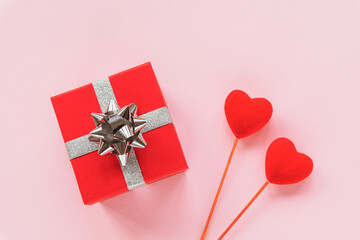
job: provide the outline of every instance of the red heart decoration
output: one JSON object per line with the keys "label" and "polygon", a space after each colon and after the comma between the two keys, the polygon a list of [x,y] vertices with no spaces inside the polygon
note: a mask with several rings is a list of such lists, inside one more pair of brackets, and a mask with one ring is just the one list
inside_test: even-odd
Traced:
{"label": "red heart decoration", "polygon": [[271,143],[267,151],[266,158],[265,166],[266,170],[266,177],[270,183],[283,185],[296,183],[301,181],[308,177],[312,171],[313,167],[313,162],[310,157],[304,154],[297,152],[295,146],[289,139],[285,138],[278,138]]}
{"label": "red heart decoration", "polygon": [[252,134],[256,132],[266,125],[266,124],[270,119],[273,111],[271,103],[267,100],[263,98],[256,98],[252,99],[244,92],[240,90],[233,90],[227,97],[225,103],[225,114],[229,125],[231,129],[237,138],[243,138]]}

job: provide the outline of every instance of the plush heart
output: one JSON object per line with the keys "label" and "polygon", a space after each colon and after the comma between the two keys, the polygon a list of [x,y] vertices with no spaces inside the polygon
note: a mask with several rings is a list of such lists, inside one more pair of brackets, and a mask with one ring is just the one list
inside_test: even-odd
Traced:
{"label": "plush heart", "polygon": [[291,184],[299,182],[305,179],[312,171],[313,167],[313,163],[310,157],[297,151],[293,143],[289,139],[285,138],[278,138],[271,143],[267,151],[266,158],[265,169],[266,167],[266,177],[270,183],[283,185],[287,184]]}
{"label": "plush heart", "polygon": [[267,100],[263,98],[257,98],[251,99],[245,92],[238,90],[233,90],[227,97],[225,103],[225,114],[229,125],[231,129],[237,138],[243,138],[252,134],[256,132],[266,125],[266,124],[270,119],[273,111],[271,103]]}

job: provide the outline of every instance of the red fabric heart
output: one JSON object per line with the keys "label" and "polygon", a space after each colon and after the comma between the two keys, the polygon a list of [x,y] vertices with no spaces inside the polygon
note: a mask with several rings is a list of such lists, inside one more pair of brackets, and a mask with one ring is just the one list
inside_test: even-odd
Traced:
{"label": "red fabric heart", "polygon": [[283,185],[296,183],[301,181],[308,177],[312,171],[313,167],[313,162],[310,157],[297,151],[293,143],[289,139],[285,138],[278,138],[271,143],[267,151],[266,158],[265,169],[266,167],[266,177],[270,183]]}
{"label": "red fabric heart", "polygon": [[244,92],[240,90],[233,90],[227,97],[225,103],[225,114],[229,125],[231,129],[237,138],[243,138],[252,134],[256,132],[266,125],[266,124],[270,119],[273,111],[271,103],[267,100],[263,98],[256,98],[252,99]]}

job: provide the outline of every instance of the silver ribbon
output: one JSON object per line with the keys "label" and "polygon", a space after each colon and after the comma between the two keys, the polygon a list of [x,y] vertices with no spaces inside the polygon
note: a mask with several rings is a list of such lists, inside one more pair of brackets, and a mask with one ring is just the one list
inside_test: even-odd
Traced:
{"label": "silver ribbon", "polygon": [[[128,189],[131,190],[137,187],[144,185],[145,183],[143,176],[134,151],[130,150],[126,166],[121,166],[122,170]],[[138,117],[146,119],[146,126],[140,130],[142,134],[146,132],[172,123],[172,121],[167,107],[163,107],[144,114]],[[98,150],[98,144],[89,141],[88,139],[89,135],[86,135],[69,141],[65,143],[66,147],[70,160]],[[112,87],[108,78],[104,78],[92,84],[94,88],[100,107],[103,113],[105,112],[108,104],[110,100],[116,100]]]}

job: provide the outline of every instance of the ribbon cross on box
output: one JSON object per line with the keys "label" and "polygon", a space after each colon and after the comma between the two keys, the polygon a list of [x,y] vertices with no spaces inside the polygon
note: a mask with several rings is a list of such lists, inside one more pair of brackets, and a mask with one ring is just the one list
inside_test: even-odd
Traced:
{"label": "ribbon cross on box", "polygon": [[[130,146],[132,144],[133,147],[141,146],[145,147],[146,144],[141,134],[155,129],[171,123],[172,121],[169,113],[167,107],[163,107],[146,113],[135,119],[139,120],[141,129],[137,136],[136,141],[130,144],[126,142],[125,147],[121,146],[114,148],[102,141],[102,144],[96,144],[101,138],[101,134],[98,134],[97,128],[89,134],[69,141],[65,143],[70,160],[98,150],[100,155],[115,151],[118,152],[117,157],[119,158],[126,183],[129,191],[145,184],[135,153]],[[112,113],[121,111],[120,110],[115,101],[115,96],[109,80],[108,78],[104,78],[93,83],[92,84],[96,94],[100,107],[104,114],[92,114],[95,124],[99,123],[104,117]],[[130,111],[126,117],[129,119],[132,115],[136,114],[137,107],[134,103],[124,108]],[[142,119],[146,120],[146,126],[142,120]]]}

